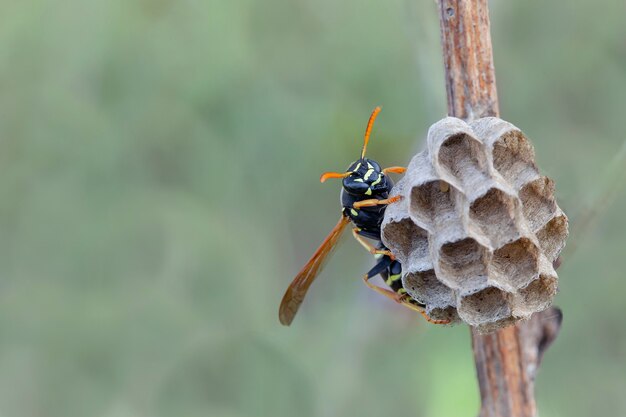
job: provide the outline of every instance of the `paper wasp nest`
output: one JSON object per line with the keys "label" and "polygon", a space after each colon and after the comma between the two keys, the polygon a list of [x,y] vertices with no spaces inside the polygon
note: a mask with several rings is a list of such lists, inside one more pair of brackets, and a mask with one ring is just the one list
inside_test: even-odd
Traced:
{"label": "paper wasp nest", "polygon": [[406,174],[393,188],[392,195],[402,194],[404,199],[387,207],[382,227],[382,240],[403,265],[402,281],[409,295],[426,306],[427,313],[436,319],[461,320],[484,331],[503,327],[549,307],[557,290],[558,277],[552,265],[564,246],[568,231],[568,220],[555,201],[553,181],[537,172],[532,144],[517,127],[498,118],[483,118],[469,124],[449,116],[429,128],[426,150],[416,155],[409,164]]}

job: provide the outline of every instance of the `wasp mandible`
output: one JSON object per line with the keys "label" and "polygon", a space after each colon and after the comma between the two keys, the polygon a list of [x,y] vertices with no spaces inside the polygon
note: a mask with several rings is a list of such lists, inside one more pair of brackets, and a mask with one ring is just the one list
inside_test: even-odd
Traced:
{"label": "wasp mandible", "polygon": [[[349,223],[353,223],[352,233],[355,239],[378,260],[375,265],[362,279],[368,287],[408,308],[420,313],[430,322],[436,324],[448,324],[449,320],[434,320],[426,314],[424,307],[408,295],[401,281],[401,265],[381,240],[381,226],[386,206],[400,200],[402,196],[388,197],[393,185],[388,173],[403,174],[407,168],[401,167],[391,167],[383,169],[376,161],[365,157],[371,131],[375,120],[382,108],[376,107],[370,116],[366,129],[360,158],[351,164],[344,173],[330,172],[323,173],[320,179],[322,183],[331,178],[342,178],[342,187],[340,196],[342,207],[342,214],[339,221],[291,283],[284,295],[279,310],[279,320],[284,325],[290,325],[305,297],[308,289],[319,273],[323,265],[338,242],[341,235]],[[375,286],[369,280],[379,274],[390,289]]]}

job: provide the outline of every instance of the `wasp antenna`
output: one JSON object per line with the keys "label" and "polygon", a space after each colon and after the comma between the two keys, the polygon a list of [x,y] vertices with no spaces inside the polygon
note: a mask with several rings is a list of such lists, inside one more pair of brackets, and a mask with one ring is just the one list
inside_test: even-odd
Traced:
{"label": "wasp antenna", "polygon": [[370,134],[375,120],[378,114],[381,110],[381,106],[377,106],[373,111],[369,119],[365,133],[364,140],[364,142],[361,155],[362,160],[365,156],[366,151],[369,140]]}
{"label": "wasp antenna", "polygon": [[327,179],[332,178],[344,178],[350,175],[352,173],[350,172],[341,173],[333,172],[326,172],[321,175],[320,180],[321,183],[324,183]]}

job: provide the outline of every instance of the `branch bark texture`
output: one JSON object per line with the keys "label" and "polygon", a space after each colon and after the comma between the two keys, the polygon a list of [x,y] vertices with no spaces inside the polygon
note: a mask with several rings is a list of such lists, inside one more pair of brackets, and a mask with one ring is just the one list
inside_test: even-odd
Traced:
{"label": "branch bark texture", "polygon": [[[528,321],[484,335],[472,330],[472,343],[481,397],[480,417],[533,417],[537,415],[534,394],[534,379],[544,351],[557,336],[562,318],[560,310],[552,308],[535,315]],[[487,0],[437,0],[439,13],[445,72],[448,114],[468,121],[487,116],[499,116],[499,110],[492,50],[488,5]]]}

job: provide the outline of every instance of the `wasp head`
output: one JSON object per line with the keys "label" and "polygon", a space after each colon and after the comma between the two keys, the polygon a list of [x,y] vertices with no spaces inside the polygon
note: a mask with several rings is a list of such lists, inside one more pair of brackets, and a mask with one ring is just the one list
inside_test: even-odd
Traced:
{"label": "wasp head", "polygon": [[386,191],[388,187],[386,175],[385,177],[380,166],[376,161],[367,158],[363,158],[352,163],[346,172],[347,176],[343,178],[343,187],[348,194],[359,195],[374,195]]}

